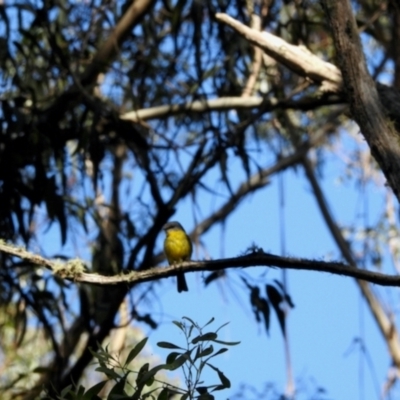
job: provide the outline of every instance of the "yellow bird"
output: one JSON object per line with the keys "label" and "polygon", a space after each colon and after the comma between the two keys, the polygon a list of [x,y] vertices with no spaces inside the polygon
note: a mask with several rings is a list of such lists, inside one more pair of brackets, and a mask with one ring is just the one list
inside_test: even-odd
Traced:
{"label": "yellow bird", "polygon": [[[191,240],[180,223],[179,222],[173,221],[165,224],[162,229],[166,232],[166,237],[164,243],[164,251],[170,266],[181,262],[190,260],[192,253],[192,244]],[[184,274],[180,272],[177,276],[177,292],[188,291],[188,288]]]}

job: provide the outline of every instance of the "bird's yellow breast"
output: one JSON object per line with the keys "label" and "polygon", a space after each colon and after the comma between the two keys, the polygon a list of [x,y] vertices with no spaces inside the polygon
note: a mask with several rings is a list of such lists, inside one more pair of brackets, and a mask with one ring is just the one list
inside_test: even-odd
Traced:
{"label": "bird's yellow breast", "polygon": [[180,230],[171,230],[166,232],[167,234],[164,243],[164,250],[168,260],[169,264],[179,263],[180,262],[189,260],[191,256],[192,252],[192,245],[190,239],[184,231]]}

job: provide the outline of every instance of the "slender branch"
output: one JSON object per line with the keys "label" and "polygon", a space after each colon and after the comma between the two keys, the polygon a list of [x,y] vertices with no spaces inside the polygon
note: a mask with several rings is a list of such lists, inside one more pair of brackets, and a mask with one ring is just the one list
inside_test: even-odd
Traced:
{"label": "slender branch", "polygon": [[128,120],[134,122],[145,121],[156,119],[164,119],[175,115],[187,113],[202,113],[214,111],[220,111],[236,109],[253,109],[261,106],[266,113],[276,109],[293,109],[306,111],[328,105],[343,103],[343,99],[336,95],[331,94],[324,97],[316,96],[309,96],[305,97],[300,100],[284,99],[286,100],[268,99],[262,98],[258,96],[244,97],[223,97],[215,99],[196,100],[192,102],[152,107],[128,112],[119,116],[123,120]]}
{"label": "slender branch", "polygon": [[204,112],[210,110],[216,111],[223,110],[228,110],[238,108],[253,108],[261,106],[263,99],[258,96],[253,96],[251,97],[222,97],[217,99],[207,100],[199,100],[188,103],[168,105],[159,106],[131,111],[120,116],[121,119],[135,122],[143,120],[149,120],[189,112]]}
{"label": "slender branch", "polygon": [[263,49],[264,52],[279,62],[300,75],[310,79],[315,82],[321,84],[323,89],[336,92],[341,90],[342,82],[342,78],[340,70],[334,65],[320,59],[303,46],[296,46],[288,43],[279,37],[267,32],[260,32],[250,28],[226,14],[220,13],[216,13],[216,19],[228,25],[253,44]]}
{"label": "slender branch", "polygon": [[[263,53],[261,49],[257,46],[253,46],[253,58],[251,72],[247,79],[247,82],[241,96],[244,97],[248,97],[252,96],[257,80],[259,76],[262,64],[262,57]],[[260,16],[256,14],[252,11],[248,13],[252,16],[251,17],[250,21],[251,28],[260,31],[262,30],[261,20]],[[247,1],[247,6],[249,3]]]}
{"label": "slender branch", "polygon": [[131,285],[160,279],[175,276],[180,272],[216,271],[231,268],[245,268],[257,266],[278,267],[276,268],[326,272],[356,278],[380,285],[400,287],[400,275],[392,276],[377,272],[360,269],[338,262],[329,262],[289,257],[282,257],[267,253],[260,250],[244,256],[208,261],[192,261],[165,267],[155,267],[142,271],[134,271],[124,274],[109,276],[83,272],[83,264],[75,260],[61,266],[59,262],[55,262],[0,242],[0,251],[22,258],[35,264],[49,269],[56,275],[62,278],[76,282],[87,283],[99,285],[112,285],[125,283]]}

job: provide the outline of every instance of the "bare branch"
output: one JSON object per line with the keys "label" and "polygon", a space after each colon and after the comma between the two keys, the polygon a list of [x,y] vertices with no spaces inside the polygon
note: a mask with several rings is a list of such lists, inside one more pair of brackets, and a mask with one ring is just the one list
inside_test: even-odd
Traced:
{"label": "bare branch", "polygon": [[243,109],[259,107],[263,102],[263,98],[256,96],[250,97],[222,97],[217,99],[207,100],[199,100],[188,103],[171,105],[166,105],[131,111],[120,116],[121,119],[128,120],[136,122],[142,120],[148,120],[170,116],[187,112],[204,112],[210,110],[216,111],[233,109],[238,108],[243,108]]}
{"label": "bare branch", "polygon": [[17,249],[12,246],[0,243],[0,251],[17,256],[33,263],[47,268],[60,277],[76,282],[87,283],[99,285],[112,285],[124,283],[132,285],[174,276],[181,272],[217,271],[229,268],[245,268],[257,266],[278,267],[276,268],[326,272],[356,278],[380,285],[400,287],[400,275],[393,276],[357,268],[338,262],[328,262],[288,257],[282,257],[260,251],[238,257],[207,261],[192,261],[171,266],[150,268],[143,271],[133,271],[126,274],[111,276],[106,276],[90,273],[82,272],[81,268],[76,268],[77,261],[73,260],[61,267],[59,262],[54,262],[21,249]]}
{"label": "bare branch", "polygon": [[344,102],[339,96],[331,94],[324,97],[316,96],[307,96],[300,100],[292,100],[290,99],[278,100],[274,98],[267,99],[256,96],[246,97],[223,97],[216,99],[199,100],[187,103],[159,106],[131,111],[120,116],[121,120],[129,120],[133,122],[137,122],[147,120],[168,118],[175,115],[192,112],[199,113],[237,109],[250,109],[262,107],[264,112],[271,111],[275,109],[285,109],[308,110],[320,107],[324,105],[330,105]]}
{"label": "bare branch", "polygon": [[[257,46],[253,46],[253,50],[254,54],[253,55],[252,70],[247,80],[247,82],[241,96],[244,97],[248,97],[252,96],[261,68],[263,51]],[[251,12],[251,28],[260,31],[262,29],[260,16]]]}
{"label": "bare branch", "polygon": [[293,71],[322,85],[322,89],[337,92],[341,90],[342,82],[341,71],[334,65],[324,61],[313,54],[306,48],[289,44],[281,38],[267,32],[260,32],[250,28],[226,14],[220,13],[216,13],[216,19],[228,25],[234,29],[251,43],[260,47],[270,56]]}

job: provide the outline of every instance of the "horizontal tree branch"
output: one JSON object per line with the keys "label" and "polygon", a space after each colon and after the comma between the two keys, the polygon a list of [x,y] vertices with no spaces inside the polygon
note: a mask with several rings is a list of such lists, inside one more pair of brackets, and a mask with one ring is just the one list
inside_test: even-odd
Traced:
{"label": "horizontal tree branch", "polygon": [[252,109],[260,107],[266,112],[278,109],[292,109],[306,111],[318,108],[324,105],[342,104],[344,101],[342,97],[335,94],[331,93],[324,96],[319,95],[307,96],[299,100],[288,99],[280,100],[274,98],[268,99],[257,96],[245,97],[223,97],[215,99],[207,99],[178,104],[165,105],[135,110],[120,115],[120,119],[135,122],[156,119],[164,119],[176,115],[184,113],[200,113],[238,109]]}
{"label": "horizontal tree branch", "polygon": [[400,275],[393,276],[358,268],[339,262],[329,262],[289,257],[282,257],[260,251],[256,251],[250,254],[238,257],[206,261],[195,261],[185,262],[178,265],[162,267],[155,267],[142,271],[134,271],[113,276],[107,276],[84,272],[85,268],[83,262],[79,260],[72,260],[66,263],[49,260],[20,248],[0,242],[0,251],[23,259],[48,269],[61,278],[76,282],[103,285],[127,284],[131,286],[141,283],[160,279],[175,276],[180,272],[216,271],[231,268],[245,268],[259,266],[274,267],[286,269],[316,271],[351,277],[384,286],[400,287]]}
{"label": "horizontal tree branch", "polygon": [[216,111],[223,110],[228,110],[238,108],[252,108],[259,107],[263,102],[263,98],[258,96],[254,96],[250,97],[223,97],[216,99],[211,99],[198,100],[186,103],[180,104],[165,105],[131,111],[120,116],[121,119],[135,121],[155,119],[178,114],[185,112],[204,112],[210,110]]}

